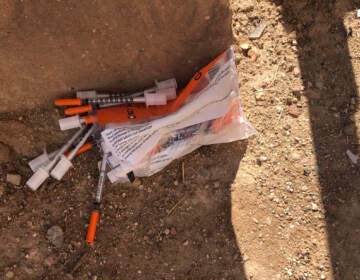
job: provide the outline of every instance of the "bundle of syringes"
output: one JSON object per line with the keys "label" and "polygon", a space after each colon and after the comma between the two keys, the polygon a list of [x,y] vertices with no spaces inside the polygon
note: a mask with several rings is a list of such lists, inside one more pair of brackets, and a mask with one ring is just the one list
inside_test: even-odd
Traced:
{"label": "bundle of syringes", "polygon": [[[232,46],[195,74],[185,88],[178,90],[176,80],[156,81],[154,87],[133,94],[99,93],[95,91],[78,91],[75,99],[60,99],[55,101],[56,106],[75,106],[65,108],[65,114],[71,116],[59,120],[60,130],[79,128],[67,143],[58,150],[49,154],[45,152],[28,163],[35,173],[26,183],[34,192],[50,176],[60,181],[66,173],[73,166],[71,162],[76,155],[92,148],[94,142],[102,152],[103,156],[95,201],[86,239],[87,243],[93,243],[99,215],[99,207],[106,175],[111,182],[131,182],[137,177],[149,176],[162,169],[172,161],[204,145],[229,142],[247,138],[255,133],[254,127],[244,118],[238,95],[238,82],[233,50]],[[93,142],[87,141],[91,135]]]}

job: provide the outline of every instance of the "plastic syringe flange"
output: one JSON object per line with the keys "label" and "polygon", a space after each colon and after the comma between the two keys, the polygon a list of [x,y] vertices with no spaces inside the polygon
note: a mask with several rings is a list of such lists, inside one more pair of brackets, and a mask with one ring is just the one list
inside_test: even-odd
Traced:
{"label": "plastic syringe flange", "polygon": [[150,93],[146,93],[144,94],[146,106],[151,106],[166,105],[167,103],[167,99],[166,94]]}
{"label": "plastic syringe flange", "polygon": [[34,191],[36,191],[41,185],[49,176],[49,175],[48,171],[41,167],[30,177],[30,178],[26,183],[27,186]]}
{"label": "plastic syringe flange", "polygon": [[165,95],[167,100],[169,101],[172,100],[176,99],[177,95],[176,92],[176,88],[166,88],[162,89],[158,89],[155,94],[158,94]]}
{"label": "plastic syringe flange", "polygon": [[75,115],[75,116],[64,118],[59,120],[59,124],[60,128],[62,131],[81,127],[83,122],[82,121],[79,116],[80,115]]}
{"label": "plastic syringe flange", "polygon": [[51,172],[50,175],[54,178],[58,180],[61,180],[68,170],[73,166],[71,162],[66,156],[62,155],[60,160],[58,163]]}
{"label": "plastic syringe flange", "polygon": [[159,89],[173,88],[176,89],[177,87],[177,83],[175,78],[172,78],[167,80],[161,81],[156,81],[155,79],[156,88]]}

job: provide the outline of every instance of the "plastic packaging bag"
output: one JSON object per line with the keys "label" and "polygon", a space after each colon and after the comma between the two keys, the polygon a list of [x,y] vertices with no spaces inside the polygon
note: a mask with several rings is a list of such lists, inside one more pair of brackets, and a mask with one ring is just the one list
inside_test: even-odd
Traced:
{"label": "plastic packaging bag", "polygon": [[110,124],[102,133],[103,148],[112,153],[108,161],[112,170],[107,174],[111,182],[129,182],[128,174],[132,172],[137,177],[149,176],[161,170],[171,162],[193,151],[203,145],[231,142],[247,138],[256,133],[255,129],[244,117],[239,98],[238,81],[232,46],[225,52],[212,68],[208,71],[180,109],[167,116],[137,123]]}

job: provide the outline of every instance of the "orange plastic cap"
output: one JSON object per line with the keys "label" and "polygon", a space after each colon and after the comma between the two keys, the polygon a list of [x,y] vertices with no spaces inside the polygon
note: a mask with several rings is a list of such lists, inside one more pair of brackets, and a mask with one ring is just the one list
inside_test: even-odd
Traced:
{"label": "orange plastic cap", "polygon": [[80,98],[75,98],[77,99],[58,99],[54,101],[56,102],[54,102],[56,106],[78,106],[82,105],[82,102]]}
{"label": "orange plastic cap", "polygon": [[94,242],[96,231],[97,224],[99,219],[99,211],[97,210],[93,210],[90,217],[90,221],[89,224],[86,238],[86,242],[90,244],[93,244]]}

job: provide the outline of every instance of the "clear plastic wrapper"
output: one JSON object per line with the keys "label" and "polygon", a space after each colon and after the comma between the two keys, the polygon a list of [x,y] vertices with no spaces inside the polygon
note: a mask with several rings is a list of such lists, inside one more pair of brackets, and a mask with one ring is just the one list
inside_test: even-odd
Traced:
{"label": "clear plastic wrapper", "polygon": [[234,57],[233,49],[229,48],[224,55],[205,75],[205,79],[195,88],[182,107],[175,112],[167,116],[137,123],[129,124],[110,124],[102,133],[103,146],[112,153],[108,161],[111,168],[107,175],[112,183],[129,181],[128,174],[132,172],[137,177],[150,176],[164,168],[171,162],[193,151],[203,145],[207,145],[230,142],[245,139],[257,132],[245,118],[241,106],[239,96],[238,79]]}

